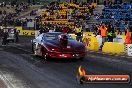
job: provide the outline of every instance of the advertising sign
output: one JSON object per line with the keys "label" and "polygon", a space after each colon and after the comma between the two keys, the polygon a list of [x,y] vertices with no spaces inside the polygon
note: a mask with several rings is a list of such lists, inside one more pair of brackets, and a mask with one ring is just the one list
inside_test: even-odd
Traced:
{"label": "advertising sign", "polygon": [[128,50],[127,48],[128,56],[132,56],[132,44],[128,44],[128,48],[127,46]]}

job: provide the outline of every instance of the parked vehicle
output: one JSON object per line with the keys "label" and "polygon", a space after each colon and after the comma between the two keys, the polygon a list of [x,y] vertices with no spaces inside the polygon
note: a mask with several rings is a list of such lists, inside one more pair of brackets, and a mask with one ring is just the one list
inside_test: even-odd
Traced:
{"label": "parked vehicle", "polygon": [[8,32],[8,34],[7,41],[10,42],[10,41],[15,42],[19,41],[18,40],[18,33],[16,28],[4,28],[2,29]]}

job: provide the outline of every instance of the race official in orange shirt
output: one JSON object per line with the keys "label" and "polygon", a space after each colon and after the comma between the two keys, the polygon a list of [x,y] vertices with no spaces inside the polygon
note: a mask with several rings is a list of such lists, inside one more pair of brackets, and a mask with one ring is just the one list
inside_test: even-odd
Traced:
{"label": "race official in orange shirt", "polygon": [[103,43],[106,42],[107,32],[107,28],[104,24],[100,24],[102,25],[98,26],[98,30],[99,30],[102,37],[102,41]]}

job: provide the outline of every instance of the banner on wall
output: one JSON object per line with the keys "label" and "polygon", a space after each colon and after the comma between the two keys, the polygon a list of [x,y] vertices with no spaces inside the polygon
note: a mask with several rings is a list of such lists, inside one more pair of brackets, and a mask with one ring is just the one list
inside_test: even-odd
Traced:
{"label": "banner on wall", "polygon": [[129,48],[127,50],[128,56],[132,56],[132,44],[128,44],[127,48]]}
{"label": "banner on wall", "polygon": [[27,22],[27,27],[29,27],[33,28],[34,26],[34,22]]}
{"label": "banner on wall", "polygon": [[23,30],[22,27],[14,27],[19,31],[19,35],[31,36],[35,36],[35,30]]}

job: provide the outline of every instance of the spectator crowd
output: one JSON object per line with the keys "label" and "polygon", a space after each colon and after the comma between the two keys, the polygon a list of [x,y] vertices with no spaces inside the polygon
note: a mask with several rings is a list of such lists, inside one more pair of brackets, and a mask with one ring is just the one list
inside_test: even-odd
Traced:
{"label": "spectator crowd", "polygon": [[[0,3],[0,9],[1,7],[0,12],[0,26],[12,26],[16,24],[14,23],[16,23],[21,19],[15,19],[20,16],[22,12],[26,11],[29,7],[28,3],[22,2],[23,3],[19,3],[12,1],[14,2],[10,2],[8,3],[4,2]],[[10,11],[11,10],[13,11]]]}

